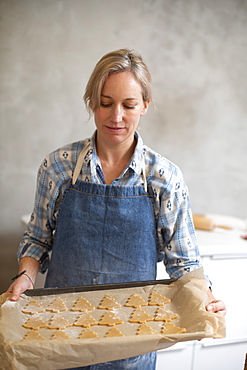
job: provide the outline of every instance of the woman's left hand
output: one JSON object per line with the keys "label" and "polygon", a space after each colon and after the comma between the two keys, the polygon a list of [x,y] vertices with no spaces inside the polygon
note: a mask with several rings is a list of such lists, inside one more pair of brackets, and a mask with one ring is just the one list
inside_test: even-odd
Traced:
{"label": "woman's left hand", "polygon": [[206,310],[210,312],[217,313],[224,315],[226,314],[226,307],[224,302],[220,300],[213,300],[206,306]]}
{"label": "woman's left hand", "polygon": [[208,289],[208,293],[209,301],[208,305],[206,306],[206,310],[213,313],[218,313],[224,315],[226,314],[226,307],[224,302],[220,300],[216,300],[213,295],[211,289]]}

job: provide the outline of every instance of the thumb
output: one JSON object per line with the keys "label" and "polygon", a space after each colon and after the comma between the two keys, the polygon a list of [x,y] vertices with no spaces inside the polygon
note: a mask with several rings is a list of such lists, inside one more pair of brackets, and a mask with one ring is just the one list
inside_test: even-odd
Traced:
{"label": "thumb", "polygon": [[213,312],[217,311],[217,300],[213,300],[210,302],[209,303],[206,308],[207,311]]}
{"label": "thumb", "polygon": [[19,289],[13,289],[12,294],[10,298],[10,301],[17,301],[19,298],[21,293],[20,293]]}
{"label": "thumb", "polygon": [[206,310],[209,311],[214,311],[214,306],[211,302],[208,306],[207,304]]}
{"label": "thumb", "polygon": [[19,294],[15,293],[17,294],[12,294],[11,299],[10,297],[10,301],[17,301],[19,299],[20,295],[21,294]]}
{"label": "thumb", "polygon": [[22,292],[21,287],[17,284],[13,284],[8,291],[8,292],[11,296],[10,297],[10,301],[17,301],[19,298]]}

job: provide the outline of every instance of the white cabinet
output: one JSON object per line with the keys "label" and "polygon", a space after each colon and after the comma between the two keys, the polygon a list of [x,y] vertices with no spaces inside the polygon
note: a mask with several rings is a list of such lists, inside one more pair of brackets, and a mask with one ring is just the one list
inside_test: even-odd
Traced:
{"label": "white cabinet", "polygon": [[237,340],[228,340],[226,339],[221,341],[217,339],[208,341],[208,343],[206,339],[202,341],[195,344],[195,349],[193,359],[193,367],[190,369],[197,370],[237,370],[243,370],[244,368],[245,355],[247,352],[247,338],[245,341]]}
{"label": "white cabinet", "polygon": [[158,351],[157,362],[156,370],[191,370],[192,359],[193,357],[193,346],[194,342],[193,341],[189,342],[184,342],[178,343],[166,349]]}
{"label": "white cabinet", "polygon": [[213,293],[215,297],[223,300],[226,304],[227,309],[226,320],[226,338],[222,339],[205,339],[195,345],[193,370],[216,370],[220,369],[229,370],[243,370],[245,355],[247,352],[247,289],[246,285],[247,263],[247,256],[236,254],[234,256],[234,245],[233,248],[233,254],[220,254],[202,257],[204,268],[213,282]]}
{"label": "white cabinet", "polygon": [[[206,271],[213,283],[212,290],[215,297],[221,299],[225,302],[227,309],[227,313],[225,318],[226,322],[226,336],[228,339],[237,338],[247,338],[247,260],[247,256],[241,258],[217,255],[219,256],[203,257],[202,259],[205,271]],[[246,243],[246,250],[247,248],[247,241]]]}
{"label": "white cabinet", "polygon": [[244,370],[245,355],[247,352],[247,339],[243,340],[213,339],[205,339],[201,341],[194,341],[174,344],[176,345],[169,348],[158,352],[156,370],[167,370],[165,369],[174,370]]}

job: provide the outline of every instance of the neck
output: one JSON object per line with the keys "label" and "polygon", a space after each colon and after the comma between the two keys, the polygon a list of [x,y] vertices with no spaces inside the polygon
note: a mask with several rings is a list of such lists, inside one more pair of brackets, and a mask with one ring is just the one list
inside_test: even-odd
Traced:
{"label": "neck", "polygon": [[136,144],[135,138],[131,144],[132,145],[117,144],[119,145],[104,145],[96,136],[96,142],[97,154],[100,160],[103,171],[106,184],[111,184],[115,179],[119,177],[126,167],[130,160],[134,152]]}
{"label": "neck", "polygon": [[100,159],[101,162],[104,162],[109,164],[113,164],[115,165],[120,162],[124,162],[128,163],[132,156],[134,152],[136,145],[136,140],[134,137],[131,144],[123,143],[109,146],[108,144],[103,145],[105,144],[101,141],[99,140],[98,139],[96,135],[96,144],[97,154]]}

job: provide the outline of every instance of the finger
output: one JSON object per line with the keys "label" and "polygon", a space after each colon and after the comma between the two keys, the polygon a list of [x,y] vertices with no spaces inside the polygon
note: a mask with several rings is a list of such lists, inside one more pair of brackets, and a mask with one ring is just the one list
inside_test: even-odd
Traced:
{"label": "finger", "polygon": [[215,300],[211,302],[207,305],[206,310],[210,312],[219,313],[225,315],[226,313],[226,308],[224,302],[219,300]]}
{"label": "finger", "polygon": [[20,295],[21,294],[20,289],[14,288],[12,290],[12,294],[10,298],[10,301],[17,301],[19,299]]}

